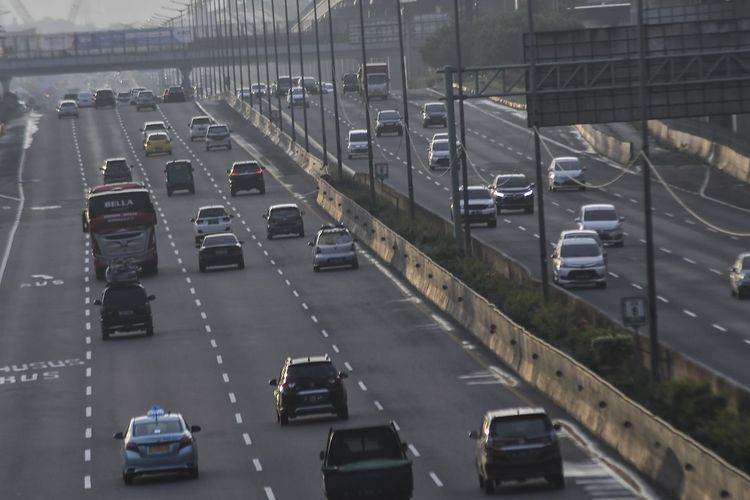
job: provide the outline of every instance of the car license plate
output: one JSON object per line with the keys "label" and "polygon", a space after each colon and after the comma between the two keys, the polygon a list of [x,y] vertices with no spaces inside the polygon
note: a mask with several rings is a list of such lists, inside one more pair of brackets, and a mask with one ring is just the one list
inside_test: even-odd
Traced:
{"label": "car license plate", "polygon": [[119,314],[121,316],[130,316],[134,314],[134,311],[132,310],[127,310],[123,311],[120,311]]}
{"label": "car license plate", "polygon": [[170,445],[168,444],[159,444],[155,445],[150,445],[148,449],[149,451],[149,455],[156,455],[168,453],[170,449]]}
{"label": "car license plate", "polygon": [[215,255],[227,255],[228,251],[227,249],[218,249],[215,251]]}
{"label": "car license plate", "polygon": [[218,224],[218,220],[210,220],[209,219],[208,224]]}
{"label": "car license plate", "polygon": [[308,395],[310,396],[305,396],[305,401],[311,403],[322,401],[324,399],[324,395]]}

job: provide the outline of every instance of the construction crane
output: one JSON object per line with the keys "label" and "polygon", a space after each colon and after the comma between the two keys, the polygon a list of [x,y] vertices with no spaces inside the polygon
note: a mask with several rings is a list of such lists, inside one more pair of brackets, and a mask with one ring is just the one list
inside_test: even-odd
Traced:
{"label": "construction crane", "polygon": [[21,19],[24,24],[29,25],[33,25],[34,21],[30,14],[23,4],[22,4],[20,0],[9,0],[12,6]]}
{"label": "construction crane", "polygon": [[74,23],[84,1],[85,0],[73,0],[69,12],[67,19],[70,23]]}

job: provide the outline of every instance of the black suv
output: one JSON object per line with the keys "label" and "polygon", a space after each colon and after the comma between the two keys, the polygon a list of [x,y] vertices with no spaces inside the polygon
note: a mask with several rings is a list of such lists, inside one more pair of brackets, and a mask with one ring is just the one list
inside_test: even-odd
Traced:
{"label": "black suv", "polygon": [[560,428],[559,424],[553,425],[543,408],[513,408],[490,411],[485,415],[479,432],[473,431],[469,433],[470,437],[478,440],[476,463],[480,487],[488,494],[493,493],[496,485],[505,480],[515,480],[522,481],[530,478],[543,477],[557,488],[565,488],[562,460],[559,443],[556,433]]}
{"label": "black suv", "polygon": [[181,190],[188,190],[192,195],[195,191],[192,163],[188,160],[176,160],[167,162],[165,166],[167,196],[171,196],[174,191]]}
{"label": "black suv", "polygon": [[163,102],[167,103],[172,102],[185,102],[186,98],[184,90],[181,86],[171,86],[164,90],[163,97]]}
{"label": "black suv", "polygon": [[234,197],[239,190],[248,190],[257,189],[261,195],[265,193],[265,185],[263,171],[263,167],[255,161],[243,161],[239,162],[234,162],[231,169],[227,170],[229,177],[230,195]]}
{"label": "black suv", "polygon": [[303,218],[304,212],[295,204],[280,204],[270,206],[262,216],[266,220],[267,228],[267,239],[271,240],[275,236],[283,234],[295,234],[303,238],[305,234]]}
{"label": "black suv", "polygon": [[498,215],[504,209],[523,209],[525,213],[534,213],[534,183],[530,183],[527,177],[523,174],[501,174],[496,176],[492,185],[488,186],[496,203]]}
{"label": "black suv", "polygon": [[116,107],[116,101],[114,93],[111,89],[99,89],[95,91],[94,102],[95,108],[99,108],[107,106]]}
{"label": "black suv", "polygon": [[442,127],[447,127],[447,112],[446,105],[442,102],[430,102],[423,105],[421,113],[423,127],[427,127],[433,125],[438,125]]}
{"label": "black suv", "polygon": [[395,133],[399,136],[402,136],[403,132],[403,127],[400,113],[396,110],[382,110],[378,112],[376,120],[376,136],[379,137],[385,133]]}
{"label": "black suv", "polygon": [[94,304],[100,306],[100,315],[102,338],[107,341],[113,332],[145,331],[147,336],[153,336],[153,326],[150,302],[155,299],[155,295],[147,295],[145,288],[138,282],[134,275],[126,274],[124,278],[120,276],[108,283],[103,291],[101,299],[95,300]]}
{"label": "black suv", "polygon": [[128,164],[126,158],[109,158],[111,159],[106,159],[100,169],[103,175],[103,183],[106,184],[120,182],[132,182],[132,168]]}
{"label": "black suv", "polygon": [[356,73],[345,73],[342,78],[342,91],[345,95],[348,92],[358,92],[358,81]]}
{"label": "black suv", "polygon": [[330,358],[326,355],[297,358],[287,358],[282,368],[278,379],[271,379],[268,383],[274,387],[274,400],[277,417],[277,421],[283,426],[288,425],[290,418],[306,415],[326,413],[333,413],[344,419],[348,419],[347,394],[342,380],[348,377],[348,373],[336,370]]}

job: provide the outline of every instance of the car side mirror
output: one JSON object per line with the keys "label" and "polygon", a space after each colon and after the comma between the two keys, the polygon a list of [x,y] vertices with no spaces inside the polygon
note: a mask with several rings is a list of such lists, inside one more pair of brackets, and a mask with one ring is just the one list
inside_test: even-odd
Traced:
{"label": "car side mirror", "polygon": [[227,173],[231,173],[231,169],[227,169],[226,171]]}
{"label": "car side mirror", "polygon": [[308,243],[309,244],[307,245],[312,247],[314,244],[314,242],[313,241],[309,241]]}
{"label": "car side mirror", "polygon": [[151,294],[147,296],[147,300],[150,301],[152,301],[156,299],[155,295]]}
{"label": "car side mirror", "polygon": [[233,214],[229,214],[229,218],[233,218],[236,216]]}
{"label": "car side mirror", "polygon": [[348,373],[343,371],[339,371],[338,373],[338,377],[341,379],[345,379],[348,378]]}
{"label": "car side mirror", "polygon": [[263,219],[267,219],[267,217],[268,217],[266,213],[263,213],[262,216]]}
{"label": "car side mirror", "polygon": [[479,435],[477,431],[473,430],[468,433],[468,437],[471,439],[478,439],[479,437]]}
{"label": "car side mirror", "polygon": [[123,432],[119,431],[113,434],[113,436],[114,439],[120,440],[124,439],[124,435]]}
{"label": "car side mirror", "polygon": [[96,299],[94,302],[94,305],[101,306],[102,304],[101,300],[100,299]]}
{"label": "car side mirror", "polygon": [[270,379],[268,383],[272,386],[276,386],[277,384],[277,379]]}
{"label": "car side mirror", "polygon": [[239,244],[242,245],[244,245],[245,241],[244,243],[244,240],[239,240]]}
{"label": "car side mirror", "polygon": [[319,455],[320,459],[321,460],[325,460],[325,451],[320,451]]}
{"label": "car side mirror", "polygon": [[530,183],[529,186],[529,188],[533,188],[535,187],[535,183]]}
{"label": "car side mirror", "polygon": [[191,425],[190,430],[191,433],[196,433],[201,431],[202,429],[202,427],[198,425]]}
{"label": "car side mirror", "polygon": [[581,222],[581,218],[580,217],[576,217],[575,219],[574,217],[574,222],[579,222],[579,223]]}
{"label": "car side mirror", "polygon": [[190,221],[191,222],[195,222],[196,219],[195,218],[191,218]]}
{"label": "car side mirror", "polygon": [[408,443],[404,442],[402,443],[401,444],[401,448],[402,452],[406,453],[408,449]]}
{"label": "car side mirror", "polygon": [[300,213],[300,215],[305,215],[305,211],[303,210],[301,210]]}
{"label": "car side mirror", "polygon": [[554,423],[553,426],[554,430],[557,431],[561,431],[562,429],[562,427],[560,423]]}

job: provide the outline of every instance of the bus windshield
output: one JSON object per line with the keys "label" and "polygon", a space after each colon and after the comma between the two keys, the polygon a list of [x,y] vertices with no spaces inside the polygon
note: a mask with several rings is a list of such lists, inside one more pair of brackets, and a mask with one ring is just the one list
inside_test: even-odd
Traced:
{"label": "bus windshield", "polygon": [[149,193],[146,191],[133,191],[129,192],[116,192],[108,193],[91,197],[88,204],[89,218],[92,219],[107,215],[138,212],[153,213],[154,209],[150,201]]}

